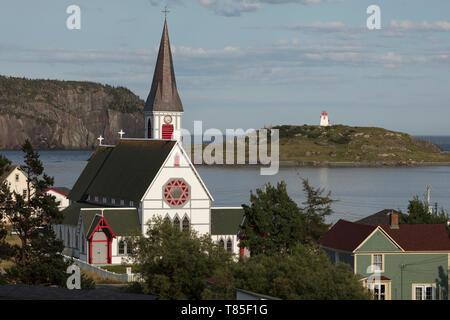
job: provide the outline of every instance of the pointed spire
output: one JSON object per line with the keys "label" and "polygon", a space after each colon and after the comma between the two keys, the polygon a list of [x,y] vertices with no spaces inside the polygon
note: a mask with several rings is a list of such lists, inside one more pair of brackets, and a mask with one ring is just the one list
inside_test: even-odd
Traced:
{"label": "pointed spire", "polygon": [[166,111],[183,112],[182,103],[177,90],[175,75],[169,39],[167,24],[166,18],[164,22],[164,27],[161,39],[158,56],[154,73],[151,89],[145,105],[145,111]]}

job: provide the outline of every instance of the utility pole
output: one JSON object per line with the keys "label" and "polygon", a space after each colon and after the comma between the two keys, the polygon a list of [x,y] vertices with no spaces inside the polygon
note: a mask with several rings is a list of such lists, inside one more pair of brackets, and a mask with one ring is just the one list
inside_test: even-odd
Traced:
{"label": "utility pole", "polygon": [[433,208],[432,210],[431,201],[431,186],[429,183],[427,186],[427,199],[428,213],[431,214],[432,214]]}

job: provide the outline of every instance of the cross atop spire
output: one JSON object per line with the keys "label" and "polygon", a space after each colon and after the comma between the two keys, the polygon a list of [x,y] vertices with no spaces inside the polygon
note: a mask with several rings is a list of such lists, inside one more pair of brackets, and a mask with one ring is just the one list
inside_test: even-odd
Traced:
{"label": "cross atop spire", "polygon": [[160,12],[164,13],[165,17],[166,18],[167,18],[167,14],[170,13],[170,12],[167,7],[166,5],[163,11]]}

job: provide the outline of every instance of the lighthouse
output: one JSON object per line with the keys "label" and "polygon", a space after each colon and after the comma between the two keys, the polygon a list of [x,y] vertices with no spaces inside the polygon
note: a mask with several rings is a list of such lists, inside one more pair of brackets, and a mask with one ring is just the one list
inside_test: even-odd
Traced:
{"label": "lighthouse", "polygon": [[320,118],[320,126],[323,127],[331,126],[330,122],[328,118],[328,113],[325,111],[323,111]]}

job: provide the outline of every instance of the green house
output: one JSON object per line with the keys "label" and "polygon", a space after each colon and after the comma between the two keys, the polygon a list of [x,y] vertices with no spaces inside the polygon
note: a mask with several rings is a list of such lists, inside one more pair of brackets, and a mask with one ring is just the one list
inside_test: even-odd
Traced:
{"label": "green house", "polygon": [[330,258],[333,263],[348,263],[361,280],[362,285],[372,290],[375,299],[384,300],[448,300],[450,253],[450,240],[444,225],[422,224],[399,224],[397,215],[393,214],[392,224],[384,225],[372,225],[340,220],[320,239],[319,243]]}

